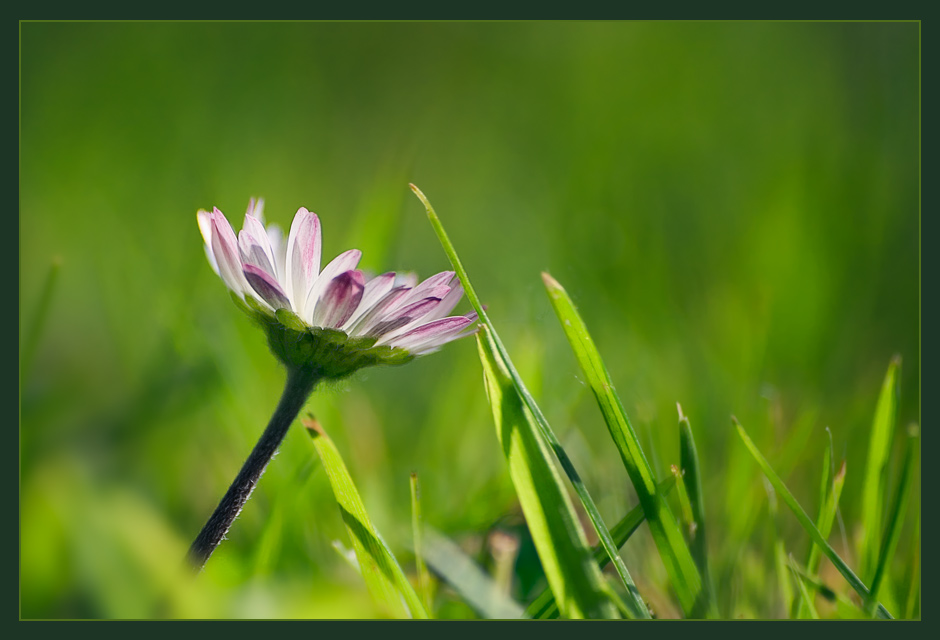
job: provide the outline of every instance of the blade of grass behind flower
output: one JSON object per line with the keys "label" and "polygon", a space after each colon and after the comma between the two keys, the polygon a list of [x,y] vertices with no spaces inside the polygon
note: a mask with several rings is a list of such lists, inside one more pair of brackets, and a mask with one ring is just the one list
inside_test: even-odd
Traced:
{"label": "blade of grass behind flower", "polygon": [[913,481],[919,432],[917,426],[912,426],[909,430],[905,450],[900,482],[887,518],[887,523],[871,589],[871,594],[865,606],[866,612],[872,612],[876,603],[896,549]]}
{"label": "blade of grass behind flower", "polygon": [[[733,422],[740,437],[778,494],[784,501],[813,540],[855,591],[866,601],[869,596],[870,591],[828,543],[810,519],[783,482],[776,473],[747,434],[743,427],[733,417]],[[878,602],[876,612],[877,616],[882,618],[891,619],[891,614]]]}
{"label": "blade of grass behind flower", "polygon": [[415,185],[411,184],[411,188],[424,205],[430,222],[465,291],[468,300],[478,314],[480,323],[488,331],[487,347],[506,370],[518,397],[528,410],[537,432],[549,447],[572,484],[605,550],[615,567],[627,591],[627,604],[637,617],[649,618],[649,612],[615,546],[608,530],[593,499],[534,399],[529,392],[515,368],[494,327],[473,288],[458,256],[433,208],[425,196]]}
{"label": "blade of grass behind flower", "polygon": [[[638,505],[624,516],[610,531],[613,538],[618,548],[622,547],[644,521],[645,517],[642,506]],[[547,588],[533,600],[526,610],[526,616],[533,618],[550,618],[556,616],[558,610],[551,589]],[[602,544],[598,544],[593,547],[592,552],[593,559],[601,570],[609,565],[610,559]],[[668,495],[676,485],[676,479],[673,475],[659,483],[659,489],[664,495]]]}
{"label": "blade of grass behind flower", "polygon": [[382,539],[369,518],[358,492],[336,447],[316,420],[312,419],[301,420],[312,439],[326,472],[358,560],[361,574],[372,597],[392,615],[401,618],[428,618],[427,613],[394,556]]}
{"label": "blade of grass behind flower", "polygon": [[657,489],[652,470],[612,383],[606,368],[581,318],[564,288],[547,273],[542,273],[543,280],[556,314],[589,385],[592,389],[610,433],[645,512],[653,538],[684,612],[690,617],[717,617],[717,611],[704,586],[701,577],[675,517],[664,499]]}
{"label": "blade of grass behind flower", "polygon": [[597,567],[591,562],[585,537],[561,480],[551,462],[547,446],[538,438],[531,414],[524,407],[503,364],[497,357],[488,327],[484,325],[477,337],[487,393],[493,412],[499,441],[509,465],[510,475],[548,582],[558,601],[561,614],[570,618],[612,617],[615,613],[606,594],[607,587]]}
{"label": "blade of grass behind flower", "polygon": [[423,554],[424,550],[423,543],[423,525],[420,506],[420,497],[417,473],[412,471],[410,480],[412,515],[412,523],[415,560],[419,589],[423,603],[429,614],[432,610],[430,584],[430,578],[424,560]]}
{"label": "blade of grass behind flower", "polygon": [[884,503],[887,495],[887,468],[891,453],[895,427],[900,365],[902,360],[896,354],[890,362],[877,403],[870,436],[867,462],[865,469],[862,500],[862,534],[860,544],[860,573],[867,581],[872,578],[881,545]]}
{"label": "blade of grass behind flower", "polygon": [[524,611],[521,605],[502,592],[496,582],[452,541],[431,527],[426,525],[424,532],[426,539],[426,558],[436,572],[457,590],[466,601],[472,607],[486,619],[518,619],[524,617]]}

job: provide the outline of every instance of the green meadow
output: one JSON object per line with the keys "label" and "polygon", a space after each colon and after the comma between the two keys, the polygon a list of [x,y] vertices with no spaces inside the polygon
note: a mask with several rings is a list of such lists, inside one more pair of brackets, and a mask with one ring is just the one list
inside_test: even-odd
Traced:
{"label": "green meadow", "polygon": [[[19,221],[20,422],[19,427],[19,610],[21,619],[285,618],[920,618],[920,23],[650,22],[361,23],[321,22],[21,22],[20,26]],[[368,368],[316,388],[233,527],[197,577],[186,569],[185,554],[267,424],[284,386],[286,372],[206,260],[195,212],[218,206],[237,229],[251,198],[264,197],[266,218],[287,230],[299,206],[319,214],[325,262],[351,247],[361,249],[363,270],[415,272],[421,278],[455,268],[468,292],[456,312],[482,311],[480,332],[404,365]]]}

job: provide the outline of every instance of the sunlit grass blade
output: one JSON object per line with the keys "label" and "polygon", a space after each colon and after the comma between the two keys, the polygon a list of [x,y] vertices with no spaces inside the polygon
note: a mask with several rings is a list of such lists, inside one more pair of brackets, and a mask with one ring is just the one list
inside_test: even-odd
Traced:
{"label": "sunlit grass blade", "polygon": [[717,606],[717,600],[709,567],[703,489],[698,455],[689,420],[682,411],[681,405],[677,403],[680,432],[680,462],[683,475],[683,484],[687,492],[693,520],[691,552],[710,600]]}
{"label": "sunlit grass blade", "polygon": [[431,527],[425,527],[426,551],[427,560],[438,574],[458,591],[467,603],[482,616],[489,619],[518,619],[524,617],[523,607],[506,595],[491,577],[461,550],[459,546]]}
{"label": "sunlit grass blade", "polygon": [[424,605],[430,616],[432,609],[430,578],[424,560],[423,553],[424,549],[423,542],[423,525],[420,504],[420,494],[417,473],[412,471],[410,478],[413,538],[416,569],[418,578],[418,586]]}
{"label": "sunlit grass blade", "polygon": [[581,318],[563,287],[548,274],[543,272],[543,279],[553,306],[586,379],[594,394],[621,458],[646,514],[651,533],[684,612],[690,617],[717,617],[717,612],[703,585],[702,580],[676,519],[662,495],[658,492],[652,470],[617,394],[604,364]]}
{"label": "sunlit grass blade", "polygon": [[[783,482],[760,452],[741,425],[733,418],[734,424],[740,437],[778,494],[794,514],[802,526],[826,556],[843,576],[852,588],[866,601],[869,596],[870,591],[828,543],[810,519]],[[880,617],[891,619],[891,614],[879,602],[875,613]]]}
{"label": "sunlit grass blade", "polygon": [[338,451],[319,423],[311,418],[302,421],[312,439],[324,467],[358,560],[361,574],[372,597],[394,617],[403,618],[428,618],[427,613],[414,590],[394,556],[382,539],[369,518],[358,492]]}
{"label": "sunlit grass blade", "polygon": [[561,480],[551,461],[547,447],[538,437],[532,416],[524,407],[506,370],[496,356],[488,329],[485,325],[477,336],[488,398],[492,408],[498,437],[508,464],[511,478],[550,587],[556,596],[562,616],[573,618],[589,618],[612,617],[615,613],[606,592],[607,587],[600,572],[590,558],[585,537]]}
{"label": "sunlit grass blade", "polygon": [[530,413],[539,434],[557,459],[575,490],[606,552],[609,556],[627,591],[627,604],[636,617],[649,618],[649,612],[615,546],[609,531],[604,522],[596,505],[570,459],[558,440],[545,417],[520,377],[476,293],[436,213],[422,192],[412,183],[411,188],[425,206],[430,222],[465,291],[468,300],[478,314],[481,325],[486,328],[494,357],[498,358],[508,373],[517,394]]}
{"label": "sunlit grass blade", "polygon": [[[644,521],[645,517],[642,507],[638,505],[624,516],[610,531],[618,548],[622,547]],[[545,589],[540,595],[533,600],[526,610],[526,616],[533,618],[547,618],[554,617],[557,613],[557,606],[553,595],[550,589]],[[593,559],[601,570],[609,566],[610,558],[602,545],[598,544],[592,550]],[[659,491],[667,496],[676,485],[676,479],[673,475],[659,483]]]}
{"label": "sunlit grass blade", "polygon": [[876,603],[896,549],[914,477],[919,437],[919,429],[913,425],[909,430],[903,459],[900,482],[887,517],[886,529],[884,533],[882,546],[871,587],[871,594],[865,605],[866,612],[872,612]]}
{"label": "sunlit grass blade", "polygon": [[21,361],[21,375],[23,381],[27,379],[43,329],[51,307],[52,297],[58,277],[62,262],[61,258],[55,257],[52,261],[42,289],[36,310],[31,321],[23,326]]}
{"label": "sunlit grass blade", "polygon": [[881,545],[884,503],[887,495],[887,469],[891,454],[896,418],[901,360],[896,354],[891,360],[878,398],[870,436],[868,454],[865,470],[862,499],[862,532],[859,551],[861,576],[867,580],[872,579]]}

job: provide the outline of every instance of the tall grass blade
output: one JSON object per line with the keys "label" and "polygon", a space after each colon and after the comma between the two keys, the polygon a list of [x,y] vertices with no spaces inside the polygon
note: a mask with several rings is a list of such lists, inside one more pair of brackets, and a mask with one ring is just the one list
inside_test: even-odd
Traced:
{"label": "tall grass blade", "polygon": [[492,619],[518,619],[524,617],[523,607],[502,592],[496,582],[462,551],[459,546],[431,527],[425,527],[427,559],[436,572],[457,590],[469,605],[485,618]]}
{"label": "tall grass blade", "polygon": [[553,306],[586,379],[594,394],[613,440],[646,514],[649,527],[674,589],[686,614],[692,617],[717,617],[716,609],[703,585],[701,577],[675,517],[663,497],[658,491],[652,470],[612,383],[605,366],[581,318],[563,287],[548,274],[542,273],[543,279]]}
{"label": "tall grass blade", "polygon": [[[733,418],[734,424],[740,437],[778,494],[784,501],[813,540],[851,586],[862,598],[863,602],[868,599],[870,591],[833,549],[815,526],[792,494],[767,461],[739,423]],[[892,619],[891,614],[878,602],[876,612],[876,616],[887,619]]]}
{"label": "tall grass blade", "polygon": [[866,612],[872,613],[895,552],[899,538],[908,500],[913,482],[919,437],[919,429],[913,425],[909,430],[902,464],[901,479],[890,510],[888,514],[887,523],[882,546],[871,587],[871,594],[865,606]]}
{"label": "tall grass blade", "polygon": [[710,601],[714,602],[717,608],[717,599],[709,567],[703,490],[699,460],[689,420],[682,411],[681,405],[677,403],[680,432],[680,462],[683,475],[683,482],[687,492],[693,519],[691,553],[701,576]]}
{"label": "tall grass blade", "polygon": [[607,587],[600,572],[591,560],[585,537],[561,480],[551,462],[549,449],[538,437],[532,416],[524,407],[506,370],[496,355],[488,327],[484,326],[477,337],[487,393],[493,412],[497,433],[523,513],[549,584],[556,597],[562,615],[571,618],[590,618],[613,617],[615,612],[606,593]]}
{"label": "tall grass blade", "polygon": [[420,504],[420,494],[417,473],[412,471],[410,478],[410,486],[412,513],[412,524],[415,561],[418,580],[418,586],[423,603],[430,615],[432,608],[430,579],[423,555],[423,525]]}
{"label": "tall grass blade", "polygon": [[865,471],[862,500],[862,535],[860,539],[860,573],[867,581],[872,579],[881,545],[881,535],[883,528],[883,517],[884,501],[887,494],[887,469],[892,447],[895,428],[901,360],[900,356],[895,355],[890,362],[877,403],[870,436],[868,455]]}
{"label": "tall grass blade", "polygon": [[538,433],[554,454],[575,490],[606,552],[609,556],[627,590],[627,603],[636,617],[649,618],[649,612],[621,558],[597,507],[567,454],[516,370],[492,323],[474,290],[454,248],[433,208],[422,192],[412,184],[411,188],[425,206],[430,222],[465,291],[468,300],[479,315],[480,322],[488,332],[488,343],[492,344],[491,351],[508,373],[516,393],[530,413]]}
{"label": "tall grass blade", "polygon": [[[618,548],[622,547],[644,521],[645,517],[642,507],[638,505],[624,516],[610,531]],[[549,618],[557,615],[557,606],[553,595],[550,589],[546,588],[526,609],[526,616],[533,618]],[[593,558],[601,571],[609,565],[610,559],[603,546],[599,544],[592,549]],[[673,475],[659,483],[659,490],[667,496],[676,485],[676,479]]]}
{"label": "tall grass blade", "polygon": [[361,574],[371,595],[379,605],[386,609],[389,614],[399,618],[428,618],[428,614],[394,556],[380,536],[369,518],[358,492],[336,447],[317,421],[311,418],[301,420],[308,432],[320,457],[341,512],[342,517],[357,557]]}

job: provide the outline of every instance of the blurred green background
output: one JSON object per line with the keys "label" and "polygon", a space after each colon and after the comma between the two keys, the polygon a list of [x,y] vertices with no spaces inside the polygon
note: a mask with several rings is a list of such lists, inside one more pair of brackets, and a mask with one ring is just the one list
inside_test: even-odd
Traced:
{"label": "blurred green background", "polygon": [[[237,310],[205,259],[195,210],[218,206],[238,228],[250,197],[265,197],[267,219],[286,227],[302,205],[322,217],[325,257],[358,246],[366,269],[416,270],[422,278],[450,267],[408,182],[416,183],[433,202],[511,355],[611,524],[637,501],[549,304],[538,274],[546,269],[570,291],[588,324],[635,426],[661,476],[678,460],[676,401],[691,419],[702,460],[711,538],[723,615],[771,617],[784,612],[775,600],[766,502],[757,468],[729,426],[734,412],[813,514],[827,426],[848,467],[842,510],[850,540],[858,517],[861,476],[877,393],[892,353],[903,356],[899,425],[919,420],[919,25],[915,23],[585,22],[499,23],[21,23],[20,266],[21,344],[33,338],[41,292],[55,257],[62,264],[21,391],[21,614],[23,618],[272,617],[366,617],[378,615],[354,570],[330,547],[335,538],[349,545],[325,477],[307,436],[295,426],[242,514],[198,581],[179,580],[182,557],[259,435],[279,397],[284,375],[257,329]],[[409,472],[419,472],[425,521],[453,537],[484,565],[491,562],[489,534],[498,528],[520,541],[513,597],[530,599],[540,580],[486,403],[474,342],[470,338],[404,367],[369,370],[316,392],[308,404],[342,451],[377,526],[410,571]],[[662,567],[644,529],[623,553],[638,586],[662,616],[673,610]],[[791,551],[802,558],[808,541],[792,518],[780,518]],[[474,612],[441,586],[439,615],[462,617]],[[912,518],[908,518],[894,572],[910,572]]]}

